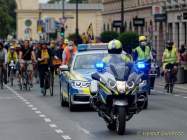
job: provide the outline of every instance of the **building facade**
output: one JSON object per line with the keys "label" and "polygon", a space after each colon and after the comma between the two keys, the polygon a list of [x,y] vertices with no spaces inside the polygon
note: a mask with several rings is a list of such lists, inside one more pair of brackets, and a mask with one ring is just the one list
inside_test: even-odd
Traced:
{"label": "building facade", "polygon": [[[166,12],[164,12],[163,8],[165,4],[165,0],[124,0],[124,25],[125,31],[133,31],[139,33],[139,35],[145,35],[149,38],[148,39],[152,45],[157,51],[158,52],[157,56],[160,60],[164,49],[164,44],[167,39],[167,22],[166,17],[162,15]],[[109,30],[120,31],[120,27],[114,27],[114,22],[117,21],[121,21],[121,0],[103,0],[104,9],[103,14],[103,29],[105,30]],[[158,17],[154,18],[156,14]]]}
{"label": "building facade", "polygon": [[169,39],[174,41],[177,47],[180,48],[180,46],[184,44],[186,45],[187,43],[187,0],[177,0],[179,1],[172,2],[172,1],[167,3],[166,6],[166,10],[168,18],[168,33]]}
{"label": "building facade", "polygon": [[[17,4],[17,37],[20,39],[29,38],[27,37],[34,39],[39,39],[41,33],[38,33],[38,20],[41,19],[45,20],[47,18],[52,18],[57,21],[60,21],[60,18],[62,18],[62,5],[57,3],[58,4],[41,4],[36,0],[16,0]],[[79,24],[79,30],[80,34],[87,31],[88,28],[91,23],[93,27],[93,31],[95,36],[99,36],[102,30],[102,25],[103,21],[102,20],[102,16],[101,11],[102,13],[103,8],[102,4],[79,4],[79,20],[78,18]],[[75,33],[76,23],[76,15],[75,4],[69,4],[65,4],[64,16],[67,20],[64,20],[65,34],[67,36],[70,34]]]}

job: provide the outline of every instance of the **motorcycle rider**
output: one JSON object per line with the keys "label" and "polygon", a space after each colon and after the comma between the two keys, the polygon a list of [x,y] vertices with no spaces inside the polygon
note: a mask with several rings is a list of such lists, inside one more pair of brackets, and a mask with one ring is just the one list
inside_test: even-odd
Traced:
{"label": "motorcycle rider", "polygon": [[103,60],[103,61],[105,64],[109,64],[114,63],[112,64],[116,64],[119,62],[114,62],[116,61],[114,60],[119,61],[119,59],[115,59],[115,57],[116,57],[120,58],[121,62],[131,62],[129,63],[133,62],[133,59],[131,55],[126,53],[127,52],[123,52],[123,50],[121,42],[119,40],[113,39],[115,40],[110,41],[108,45],[108,54]]}
{"label": "motorcycle rider", "polygon": [[[167,41],[165,50],[164,51],[162,59],[163,67],[164,74],[165,80],[167,84],[168,79],[167,76],[168,69],[167,66],[169,64],[173,64],[174,66],[173,71],[173,75],[176,82],[177,78],[176,80],[177,68],[177,64],[179,63],[180,57],[177,49],[173,43],[174,42],[168,41]],[[166,83],[165,88],[167,87],[167,85]]]}
{"label": "motorcycle rider", "polygon": [[151,50],[149,46],[147,46],[147,40],[145,36],[140,36],[139,39],[139,46],[134,49],[134,60],[137,61],[138,60],[139,61],[143,60],[148,61],[151,59]]}

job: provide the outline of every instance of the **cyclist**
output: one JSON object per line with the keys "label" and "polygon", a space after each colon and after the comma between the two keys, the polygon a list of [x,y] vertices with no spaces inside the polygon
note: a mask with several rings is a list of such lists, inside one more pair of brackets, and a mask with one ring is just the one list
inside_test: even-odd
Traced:
{"label": "cyclist", "polygon": [[73,41],[69,41],[68,46],[64,49],[63,53],[63,57],[62,64],[65,65],[69,65],[69,63],[70,63],[73,56],[77,51],[77,49]]}
{"label": "cyclist", "polygon": [[45,42],[41,42],[41,50],[39,50],[37,55],[38,67],[39,72],[40,84],[41,92],[43,95],[45,91],[44,87],[44,83],[45,75],[48,71],[49,66],[49,62],[50,56],[49,51],[47,45],[47,43]]}
{"label": "cyclist", "polygon": [[[172,43],[174,42],[169,41],[166,43],[166,47],[164,51],[162,59],[164,74],[165,79],[166,83],[167,83],[168,83],[168,78],[167,74],[168,70],[168,64],[170,64],[174,65],[173,70],[173,74],[175,82],[177,79],[176,80],[177,68],[177,64],[179,63],[180,57],[178,53],[178,51],[174,44]],[[166,89],[167,85],[167,84],[165,86]]]}
{"label": "cyclist", "polygon": [[53,39],[50,43],[50,50],[49,48],[50,56],[50,69],[52,74],[54,74],[54,73],[58,67],[61,63],[61,60],[58,56],[58,51],[59,51],[56,46],[56,43]]}
{"label": "cyclist", "polygon": [[6,68],[7,62],[7,51],[4,47],[3,43],[1,41],[0,44],[0,66],[4,67],[3,68],[3,75],[0,76],[3,76],[4,80],[4,83],[7,84],[7,66]]}
{"label": "cyclist", "polygon": [[[8,76],[10,76],[10,66],[9,66],[12,60],[16,66],[16,63],[17,65],[18,60],[18,56],[14,46],[10,46],[10,47],[8,51],[7,57],[8,67],[9,68],[8,71]],[[15,66],[15,71],[16,69],[16,68]]]}
{"label": "cyclist", "polygon": [[23,64],[27,63],[28,65],[27,69],[29,72],[29,79],[31,87],[32,85],[33,69],[33,65],[32,63],[33,61],[36,62],[36,59],[35,54],[31,46],[30,47],[30,42],[29,40],[25,40],[24,43],[23,47],[21,49],[20,54],[19,52],[20,66],[21,76],[23,76],[23,73],[25,69],[25,65]]}

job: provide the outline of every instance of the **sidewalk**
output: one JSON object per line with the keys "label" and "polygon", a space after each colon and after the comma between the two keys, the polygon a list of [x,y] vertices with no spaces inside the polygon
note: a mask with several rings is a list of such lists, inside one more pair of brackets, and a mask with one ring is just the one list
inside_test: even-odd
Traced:
{"label": "sidewalk", "polygon": [[[187,93],[187,83],[183,84],[175,84],[174,88],[179,89],[177,90],[182,90]],[[155,86],[164,86],[165,85],[165,81],[164,78],[160,77],[162,78],[157,78],[155,82]]]}

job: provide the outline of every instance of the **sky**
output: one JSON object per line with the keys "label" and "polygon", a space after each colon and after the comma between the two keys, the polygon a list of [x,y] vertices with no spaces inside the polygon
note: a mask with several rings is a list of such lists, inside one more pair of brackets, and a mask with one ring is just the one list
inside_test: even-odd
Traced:
{"label": "sky", "polygon": [[45,3],[49,0],[39,0],[40,3]]}

